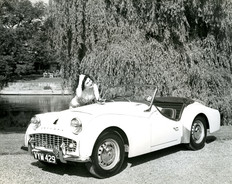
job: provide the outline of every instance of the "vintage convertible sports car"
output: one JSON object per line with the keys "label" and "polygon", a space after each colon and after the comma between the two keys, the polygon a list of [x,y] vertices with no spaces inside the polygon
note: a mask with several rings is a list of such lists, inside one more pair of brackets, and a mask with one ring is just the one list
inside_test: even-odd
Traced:
{"label": "vintage convertible sports car", "polygon": [[220,127],[220,116],[219,111],[208,107],[198,102],[186,98],[172,97],[156,97],[156,89],[150,102],[135,102],[123,100],[119,101],[112,101],[99,104],[99,103],[84,106],[59,112],[51,112],[42,114],[38,114],[32,118],[25,135],[25,145],[30,153],[38,160],[43,163],[52,164],[59,162],[65,163],[70,162],[86,162],[87,169],[95,176],[99,178],[109,177],[118,173],[121,169],[126,157],[130,158],[182,143],[188,145],[189,149],[196,150],[203,148],[205,144],[208,129],[210,133],[217,131]]}

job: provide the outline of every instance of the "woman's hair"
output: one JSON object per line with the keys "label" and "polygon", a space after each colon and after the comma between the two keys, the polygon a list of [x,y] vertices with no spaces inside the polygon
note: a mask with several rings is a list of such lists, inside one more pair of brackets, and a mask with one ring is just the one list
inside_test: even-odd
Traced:
{"label": "woman's hair", "polygon": [[93,78],[88,75],[85,75],[85,76],[82,82],[81,86],[82,92],[85,88],[85,81],[89,78],[94,82]]}

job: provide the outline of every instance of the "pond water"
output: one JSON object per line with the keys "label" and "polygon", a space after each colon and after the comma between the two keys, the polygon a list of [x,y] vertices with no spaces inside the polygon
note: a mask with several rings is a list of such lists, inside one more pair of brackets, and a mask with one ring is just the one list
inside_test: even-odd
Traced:
{"label": "pond water", "polygon": [[26,128],[32,116],[36,114],[41,113],[64,110],[69,108],[69,103],[72,97],[73,96],[67,95],[0,95],[0,130],[14,127],[21,128]]}

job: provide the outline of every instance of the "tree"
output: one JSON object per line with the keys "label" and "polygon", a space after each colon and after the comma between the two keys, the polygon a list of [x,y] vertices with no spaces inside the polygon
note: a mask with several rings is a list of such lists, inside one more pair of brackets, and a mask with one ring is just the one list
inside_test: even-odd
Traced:
{"label": "tree", "polygon": [[231,12],[232,3],[228,0],[205,1],[197,0],[193,1],[179,0],[162,1],[158,0],[144,0],[140,1],[136,0],[121,0],[117,1],[109,0],[100,0],[84,1],[73,0],[67,1],[53,0],[51,5],[52,9],[52,15],[54,22],[53,40],[58,54],[62,61],[63,68],[68,71],[64,77],[68,80],[71,78],[74,84],[78,73],[88,73],[96,77],[101,86],[103,95],[107,95],[117,93],[128,93],[137,98],[143,92],[144,86],[157,85],[161,91],[160,95],[164,96],[168,95],[188,97],[203,100],[210,106],[220,110],[223,118],[223,123],[231,117],[228,107],[232,103],[232,99],[228,97],[230,93],[227,86],[231,86],[231,40]]}
{"label": "tree", "polygon": [[48,42],[47,27],[45,27],[46,18],[45,16],[46,10],[46,6],[44,3],[40,2],[33,4],[28,0],[0,0],[0,7],[1,10],[0,15],[0,30],[1,34],[0,43],[0,56],[3,62],[1,62],[0,67],[0,72],[1,79],[9,80],[13,76],[19,76],[32,73],[36,70],[41,69],[41,65],[47,65],[48,61],[53,59],[52,56],[53,55],[51,50],[48,46]]}

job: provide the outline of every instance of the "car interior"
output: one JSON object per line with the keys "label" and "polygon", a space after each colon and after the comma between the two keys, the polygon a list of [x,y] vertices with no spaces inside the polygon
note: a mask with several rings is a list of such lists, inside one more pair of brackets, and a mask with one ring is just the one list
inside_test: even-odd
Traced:
{"label": "car interior", "polygon": [[171,97],[156,97],[153,102],[153,103],[157,108],[160,112],[161,114],[170,119],[175,120],[179,120],[181,117],[183,111],[186,106],[194,102],[193,100],[185,98]]}

